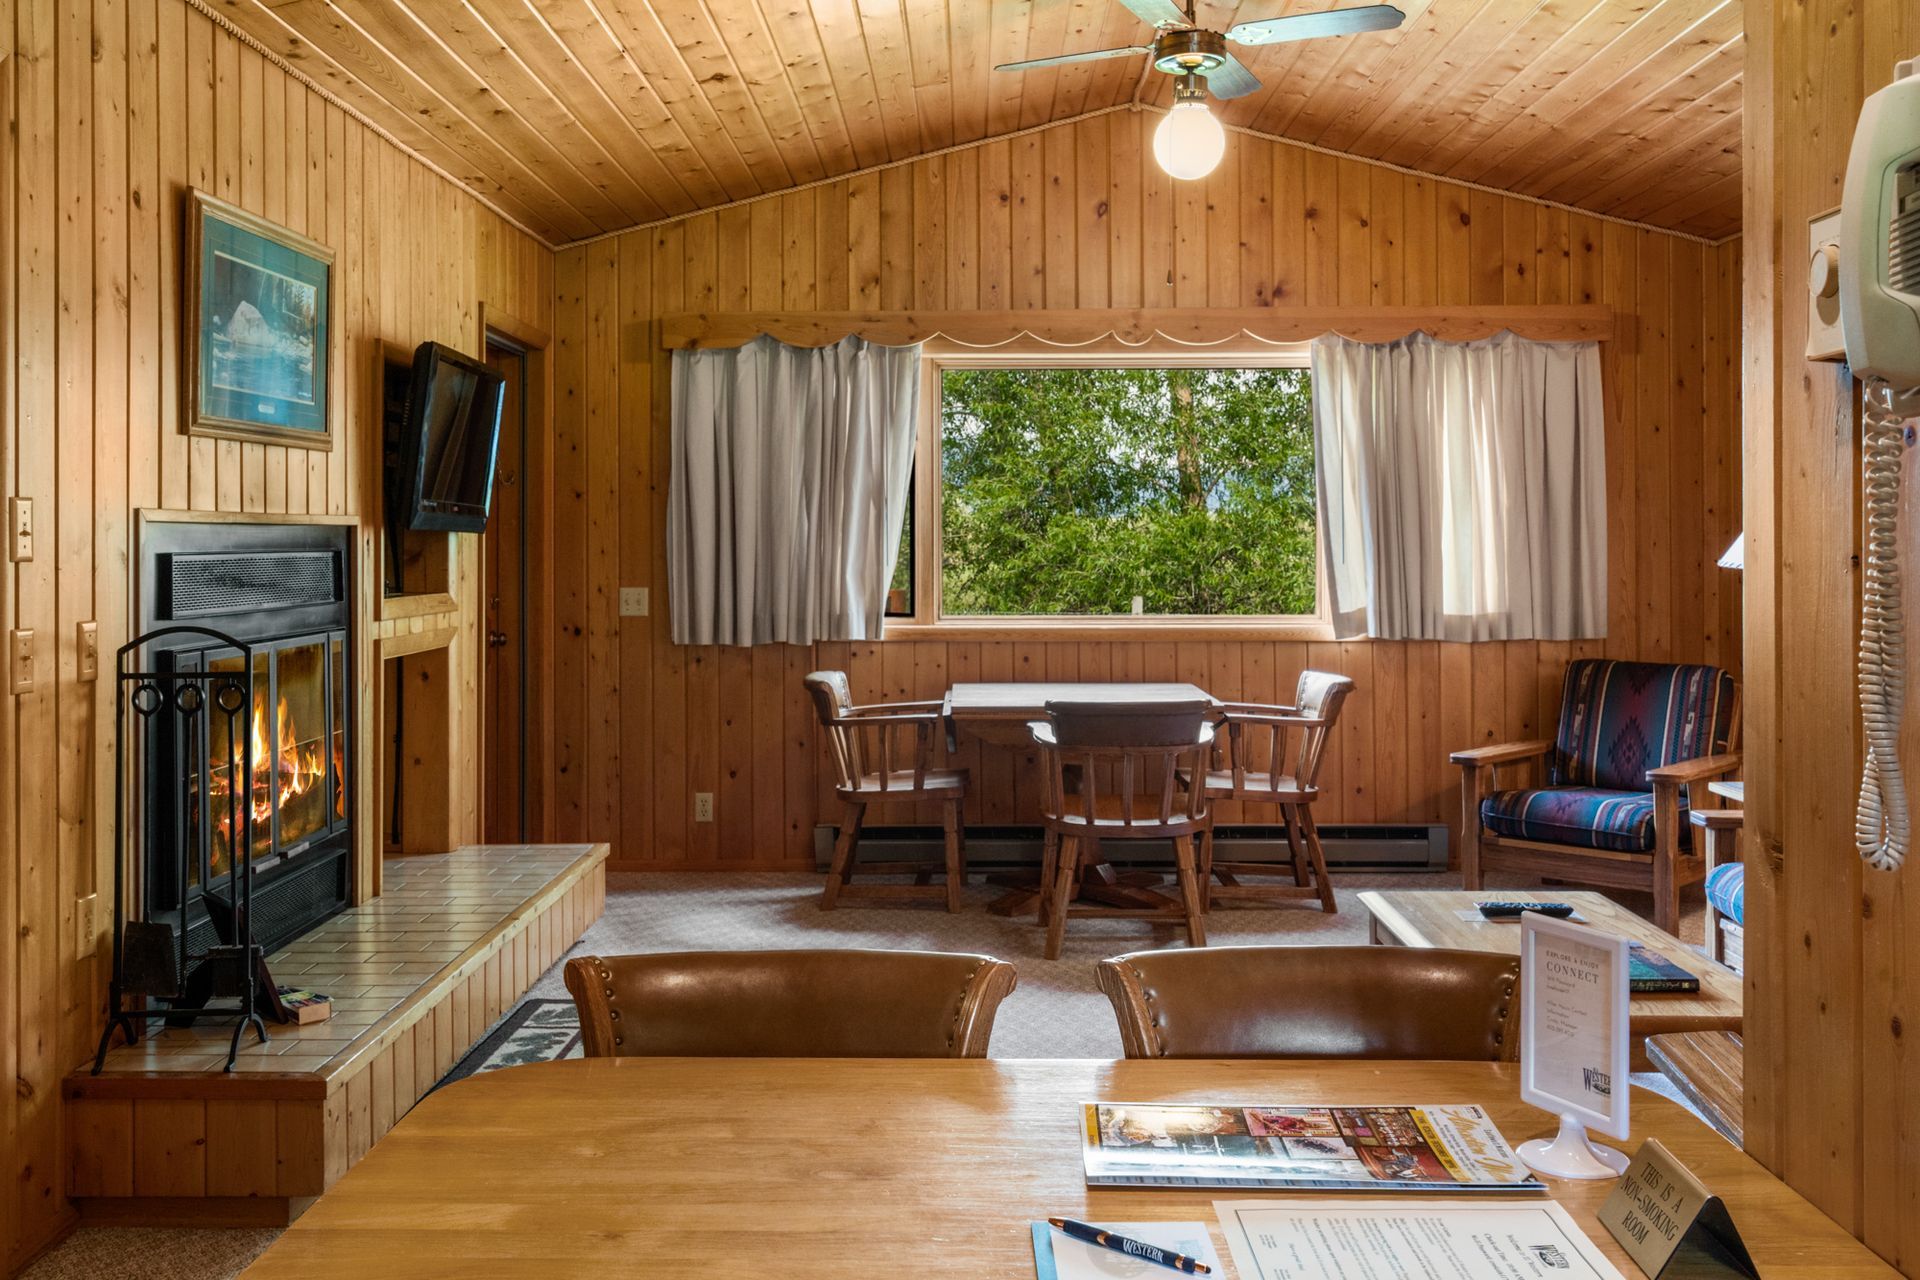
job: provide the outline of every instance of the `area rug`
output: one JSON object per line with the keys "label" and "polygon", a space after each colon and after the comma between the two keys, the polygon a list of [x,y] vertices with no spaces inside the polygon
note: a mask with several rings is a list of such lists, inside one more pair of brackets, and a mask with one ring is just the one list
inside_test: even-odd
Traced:
{"label": "area rug", "polygon": [[532,997],[511,1011],[435,1085],[437,1089],[477,1074],[512,1066],[582,1057],[583,1053],[577,1012],[571,1000]]}

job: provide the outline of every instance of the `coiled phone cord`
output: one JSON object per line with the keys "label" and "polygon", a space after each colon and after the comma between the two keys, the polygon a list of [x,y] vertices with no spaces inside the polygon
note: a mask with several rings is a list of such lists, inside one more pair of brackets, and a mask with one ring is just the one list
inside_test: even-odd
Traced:
{"label": "coiled phone cord", "polygon": [[1856,844],[1862,858],[1876,869],[1893,870],[1903,863],[1910,840],[1910,816],[1899,748],[1906,688],[1906,657],[1898,550],[1900,486],[1909,417],[1920,410],[1920,394],[1910,390],[1897,393],[1882,379],[1871,378],[1866,383],[1863,408],[1863,487],[1865,514],[1865,564],[1858,678],[1866,754],[1856,818]]}

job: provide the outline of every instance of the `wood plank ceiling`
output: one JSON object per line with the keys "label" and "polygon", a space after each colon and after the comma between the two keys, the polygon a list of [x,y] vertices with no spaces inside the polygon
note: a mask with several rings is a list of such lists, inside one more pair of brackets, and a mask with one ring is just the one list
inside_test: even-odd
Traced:
{"label": "wood plank ceiling", "polygon": [[[1143,42],[1149,31],[1116,0],[213,0],[219,12],[410,146],[553,242],[574,240],[1128,102],[1165,105],[1171,84],[1136,57],[1010,75],[991,71],[998,62]],[[1264,88],[1223,108],[1223,120],[1295,140],[1716,239],[1739,230],[1742,36],[1739,0],[1401,0],[1409,18],[1398,31],[1241,50]],[[1201,0],[1197,17],[1209,27],[1328,7],[1323,0]]]}

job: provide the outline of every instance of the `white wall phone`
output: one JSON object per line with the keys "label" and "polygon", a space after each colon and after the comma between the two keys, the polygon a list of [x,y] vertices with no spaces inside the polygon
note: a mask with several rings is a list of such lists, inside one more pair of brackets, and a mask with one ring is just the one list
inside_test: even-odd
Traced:
{"label": "white wall phone", "polygon": [[1856,843],[1863,858],[1879,869],[1897,868],[1905,858],[1911,837],[1911,821],[1898,749],[1906,690],[1906,650],[1899,559],[1900,476],[1911,434],[1909,420],[1920,413],[1920,72],[1920,61],[1909,60],[1896,67],[1894,82],[1864,102],[1849,155],[1840,220],[1839,267],[1840,319],[1847,359],[1855,376],[1865,380],[1862,437],[1865,566],[1858,680],[1867,753],[1856,817]]}

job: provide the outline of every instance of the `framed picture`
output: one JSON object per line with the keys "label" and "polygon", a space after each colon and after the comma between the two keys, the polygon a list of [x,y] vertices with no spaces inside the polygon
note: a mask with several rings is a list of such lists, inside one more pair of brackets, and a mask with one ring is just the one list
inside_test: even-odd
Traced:
{"label": "framed picture", "polygon": [[326,450],[333,447],[328,391],[330,367],[332,250],[198,190],[190,192],[186,277],[187,429],[189,433]]}

